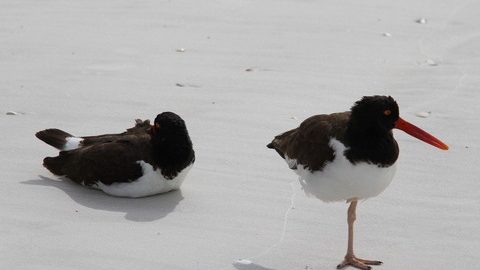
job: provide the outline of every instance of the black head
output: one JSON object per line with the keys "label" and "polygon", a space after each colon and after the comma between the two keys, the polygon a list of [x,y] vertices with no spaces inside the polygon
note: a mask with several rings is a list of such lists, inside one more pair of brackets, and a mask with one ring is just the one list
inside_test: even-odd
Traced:
{"label": "black head", "polygon": [[173,179],[179,172],[190,164],[194,162],[195,157],[191,142],[184,120],[176,114],[172,112],[164,112],[156,116],[151,131],[151,142],[153,146],[153,154],[156,166],[160,167],[163,175],[168,179]]}
{"label": "black head", "polygon": [[357,101],[351,109],[351,113],[350,118],[345,136],[346,142],[349,148],[346,152],[346,157],[353,163],[362,161],[375,164],[382,167],[389,166],[395,162],[398,157],[398,146],[393,137],[392,130],[396,125],[396,123],[399,118],[399,109],[397,104],[393,98],[389,96],[364,96],[361,100]]}
{"label": "black head", "polygon": [[399,109],[395,100],[390,96],[364,96],[361,100],[357,101],[351,109],[351,122],[359,128],[370,131],[374,130],[380,132],[387,132],[393,129],[397,120],[399,119]]}
{"label": "black head", "polygon": [[184,121],[181,117],[176,114],[172,112],[164,112],[157,115],[154,121],[151,132],[152,135],[169,134],[174,134],[180,132],[186,131],[186,126]]}

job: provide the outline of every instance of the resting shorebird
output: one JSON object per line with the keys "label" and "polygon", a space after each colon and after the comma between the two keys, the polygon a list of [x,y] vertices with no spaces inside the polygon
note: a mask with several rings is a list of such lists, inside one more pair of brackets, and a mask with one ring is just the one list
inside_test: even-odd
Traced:
{"label": "resting shorebird", "polygon": [[381,265],[381,261],[359,259],[354,255],[353,246],[353,225],[356,218],[356,208],[358,200],[377,196],[390,184],[395,173],[396,162],[399,154],[399,147],[392,134],[392,128],[400,129],[413,136],[443,150],[447,150],[448,146],[428,133],[400,118],[398,105],[392,97],[380,96],[366,96],[355,103],[350,112],[345,112],[313,116],[307,119],[297,128],[276,136],[267,147],[274,149],[285,159],[289,167],[299,175],[300,182],[306,194],[313,196],[323,201],[346,201],[350,203],[347,216],[348,226],[348,246],[344,261],[337,266],[338,270],[348,265],[361,269],[371,269],[370,265]]}
{"label": "resting shorebird", "polygon": [[152,127],[148,121],[136,120],[136,126],[121,134],[108,134],[95,136],[77,137],[58,129],[47,129],[36,133],[36,137],[60,150],[58,157],[46,157],[42,164],[55,175],[65,176],[77,183],[85,186],[99,189],[111,195],[126,197],[142,197],[179,189],[187,174],[194,162],[195,157],[190,138],[184,122],[179,116],[171,112],[164,112],[157,116]]}

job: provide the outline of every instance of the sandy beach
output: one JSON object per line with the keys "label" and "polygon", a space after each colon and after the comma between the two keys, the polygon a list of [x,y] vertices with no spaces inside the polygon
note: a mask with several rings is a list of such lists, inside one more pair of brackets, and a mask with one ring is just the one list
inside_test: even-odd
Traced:
{"label": "sandy beach", "polygon": [[[440,151],[399,131],[393,131],[401,150],[395,180],[380,196],[361,202],[358,207],[355,244],[359,256],[382,260],[384,264],[373,269],[474,269],[479,258],[480,242],[480,123],[478,119],[480,74],[480,1],[380,1],[239,0],[119,1],[26,1],[2,0],[0,4],[0,96],[0,269],[64,269],[297,270],[334,269],[345,255],[347,232],[346,203],[325,203],[305,196],[295,176],[277,154],[264,146],[278,133],[296,127],[310,115],[349,110],[355,101],[366,95],[391,95],[399,102],[401,116],[437,136],[450,146],[450,151]],[[56,127],[80,136],[119,132],[133,126],[135,118],[152,119],[162,111],[174,111],[185,119],[198,158],[180,191],[139,199],[117,198],[58,178],[42,167],[42,158],[58,154],[56,150],[35,138],[35,131]]]}

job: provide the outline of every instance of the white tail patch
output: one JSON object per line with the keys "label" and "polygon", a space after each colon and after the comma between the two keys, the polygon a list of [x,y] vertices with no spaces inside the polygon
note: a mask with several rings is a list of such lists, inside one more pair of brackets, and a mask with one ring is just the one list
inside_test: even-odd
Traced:
{"label": "white tail patch", "polygon": [[83,138],[75,137],[68,137],[64,139],[66,140],[66,142],[62,149],[63,151],[67,151],[79,148],[80,144],[83,140]]}

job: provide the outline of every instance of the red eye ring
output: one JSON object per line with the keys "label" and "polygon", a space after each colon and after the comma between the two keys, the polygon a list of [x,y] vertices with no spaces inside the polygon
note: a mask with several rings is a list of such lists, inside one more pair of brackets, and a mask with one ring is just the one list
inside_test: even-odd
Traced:
{"label": "red eye ring", "polygon": [[384,115],[387,116],[391,115],[391,110],[388,110],[388,109],[384,111]]}

